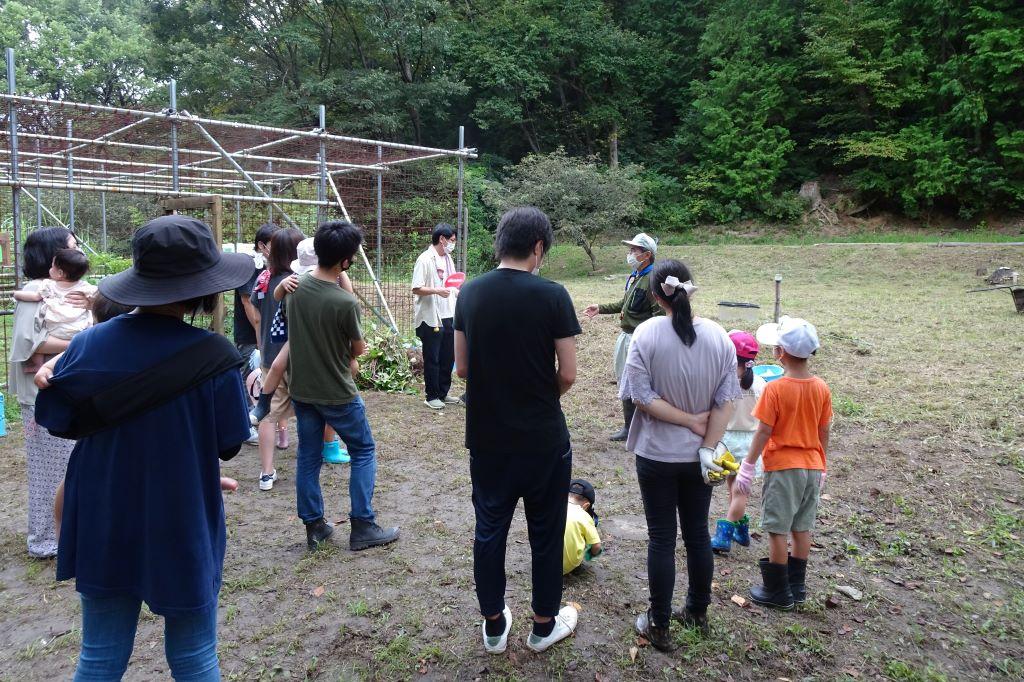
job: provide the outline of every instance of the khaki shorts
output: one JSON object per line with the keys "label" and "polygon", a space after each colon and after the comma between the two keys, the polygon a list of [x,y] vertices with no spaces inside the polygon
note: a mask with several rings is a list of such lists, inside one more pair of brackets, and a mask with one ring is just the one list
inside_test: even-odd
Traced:
{"label": "khaki shorts", "polygon": [[814,525],[820,490],[821,470],[797,469],[765,472],[762,493],[762,528],[769,533],[782,534],[810,531]]}
{"label": "khaki shorts", "polygon": [[[266,419],[274,423],[293,417],[294,413],[290,396],[288,381],[288,373],[286,372],[273,396],[271,403],[271,407]],[[266,377],[270,370],[267,368],[261,368],[261,377],[263,382],[266,382]]]}

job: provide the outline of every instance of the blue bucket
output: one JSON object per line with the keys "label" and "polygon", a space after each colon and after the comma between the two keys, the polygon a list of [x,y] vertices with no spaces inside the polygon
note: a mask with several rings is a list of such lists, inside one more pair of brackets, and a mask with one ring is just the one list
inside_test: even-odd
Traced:
{"label": "blue bucket", "polygon": [[768,364],[764,365],[754,365],[753,370],[754,374],[762,378],[765,382],[769,382],[779,378],[784,375],[784,370],[781,366],[773,364]]}

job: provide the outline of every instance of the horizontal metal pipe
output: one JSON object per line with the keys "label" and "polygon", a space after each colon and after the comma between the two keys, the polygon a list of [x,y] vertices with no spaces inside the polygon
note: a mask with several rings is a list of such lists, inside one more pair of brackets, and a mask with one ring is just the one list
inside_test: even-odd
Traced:
{"label": "horizontal metal pipe", "polygon": [[[165,179],[171,179],[171,175],[150,175],[140,179],[138,177],[125,179],[120,176],[113,175],[109,172],[94,170],[84,170],[76,167],[74,171],[76,175],[82,174],[93,176],[90,181],[104,181],[104,184],[114,184],[132,186],[132,180],[138,180],[138,185],[163,186],[158,180]],[[181,176],[180,181],[188,182],[195,186],[226,187],[244,187],[248,186],[245,182],[228,180],[219,178],[204,178],[197,176]],[[41,176],[66,177],[66,171],[63,167],[40,166]],[[266,181],[259,181],[260,184],[273,184]],[[0,169],[5,169],[3,165]]]}
{"label": "horizontal metal pipe", "polygon": [[197,122],[201,124],[223,126],[233,128],[259,131],[313,138],[323,137],[328,140],[385,147],[391,149],[434,153],[471,158],[478,157],[473,149],[451,150],[337,135],[326,133],[311,132],[230,121],[204,118],[164,112],[149,112],[124,108],[96,105],[35,97],[4,94],[0,94],[0,101],[9,101],[39,104],[88,111],[103,111],[141,117],[147,117],[180,122]]}
{"label": "horizontal metal pipe", "polygon": [[[210,196],[211,192],[171,192],[164,189],[137,189],[132,187],[108,186],[82,183],[38,182],[31,180],[20,180],[16,182],[10,179],[0,178],[0,186],[18,186],[30,188],[52,189],[63,190],[108,192],[128,194],[141,194],[161,196]],[[278,197],[268,198],[250,195],[226,194],[216,193],[223,199],[259,203],[273,203],[294,204],[316,206],[330,206],[331,202],[314,200],[282,198]]]}

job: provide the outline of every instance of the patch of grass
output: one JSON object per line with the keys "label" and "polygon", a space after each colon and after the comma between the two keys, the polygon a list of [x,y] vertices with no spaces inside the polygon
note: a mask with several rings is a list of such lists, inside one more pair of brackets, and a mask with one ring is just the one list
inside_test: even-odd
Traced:
{"label": "patch of grass", "polygon": [[346,607],[349,614],[355,617],[364,617],[371,614],[371,609],[365,599],[360,598],[352,602],[349,602]]}
{"label": "patch of grass", "polygon": [[986,544],[1010,557],[1015,559],[1024,557],[1024,543],[1022,543],[1022,533],[1024,533],[1024,520],[1016,514],[996,509],[991,511],[992,523],[986,527],[984,539]]}
{"label": "patch of grass", "polygon": [[263,566],[251,570],[241,575],[227,577],[223,578],[221,595],[228,595],[237,592],[248,592],[260,587],[267,585],[277,573],[277,567],[271,567]]}
{"label": "patch of grass", "polygon": [[886,676],[895,682],[946,682],[948,678],[932,666],[928,665],[923,669],[901,660],[889,660],[885,665],[883,671]]}
{"label": "patch of grass", "polygon": [[374,659],[383,665],[387,677],[393,679],[409,673],[415,668],[417,661],[416,654],[413,650],[413,644],[410,636],[401,631],[385,645],[377,649],[374,654]]}
{"label": "patch of grass", "polygon": [[851,418],[863,416],[866,412],[866,407],[862,404],[845,395],[833,395],[833,409],[835,413],[841,416]]}
{"label": "patch of grass", "polygon": [[831,653],[826,645],[808,628],[799,624],[793,624],[785,627],[785,632],[791,636],[794,642],[799,648],[808,653],[823,659],[829,658]]}

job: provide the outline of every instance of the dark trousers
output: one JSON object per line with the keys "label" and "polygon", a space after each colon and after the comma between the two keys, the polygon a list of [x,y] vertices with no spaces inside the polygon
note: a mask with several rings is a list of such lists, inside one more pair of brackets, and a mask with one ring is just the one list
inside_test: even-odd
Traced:
{"label": "dark trousers", "polygon": [[415,331],[423,346],[424,378],[426,392],[426,400],[442,400],[447,396],[452,384],[452,370],[454,362],[454,331],[452,318],[442,319],[442,325],[436,332],[434,328],[422,322]]}
{"label": "dark trousers", "polygon": [[714,568],[708,525],[708,518],[712,488],[704,483],[699,463],[664,463],[637,456],[636,467],[648,528],[648,571],[652,620],[658,626],[668,625],[671,617],[671,605],[675,581],[676,516],[680,522],[686,551],[688,578],[687,608],[696,613],[705,612],[711,600],[711,585]]}
{"label": "dark trousers", "polygon": [[561,605],[562,583],[562,558],[566,517],[566,498],[571,472],[572,454],[571,445],[567,443],[555,451],[510,455],[471,451],[470,469],[476,522],[474,548],[474,574],[477,595],[482,615],[493,617],[504,609],[506,583],[505,560],[508,531],[519,499],[523,498],[532,558],[532,607],[535,615],[551,617],[557,615]]}

